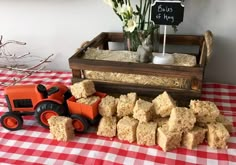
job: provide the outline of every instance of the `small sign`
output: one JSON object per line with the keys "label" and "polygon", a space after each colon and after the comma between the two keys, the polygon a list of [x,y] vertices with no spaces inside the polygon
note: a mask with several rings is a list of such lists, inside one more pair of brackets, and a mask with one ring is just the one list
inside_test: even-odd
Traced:
{"label": "small sign", "polygon": [[184,13],[184,5],[180,2],[182,1],[166,1],[154,0],[156,1],[152,4],[151,19],[155,24],[164,25],[177,25],[183,21]]}

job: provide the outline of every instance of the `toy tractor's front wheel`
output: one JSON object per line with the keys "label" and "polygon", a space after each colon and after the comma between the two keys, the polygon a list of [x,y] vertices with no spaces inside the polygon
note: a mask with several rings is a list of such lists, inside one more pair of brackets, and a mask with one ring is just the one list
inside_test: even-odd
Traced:
{"label": "toy tractor's front wheel", "polygon": [[13,131],[21,129],[23,125],[23,120],[21,116],[19,115],[21,114],[11,112],[7,112],[3,114],[1,118],[1,123],[3,127],[9,130]]}
{"label": "toy tractor's front wheel", "polygon": [[88,130],[89,126],[89,124],[87,120],[83,116],[79,115],[72,115],[71,117],[73,126],[75,130],[75,132],[86,132]]}
{"label": "toy tractor's front wheel", "polygon": [[35,117],[39,124],[44,127],[47,128],[49,128],[48,119],[53,116],[61,116],[65,115],[65,111],[66,112],[63,106],[64,105],[61,105],[57,103],[49,101],[47,101],[40,103],[37,107],[35,113]]}

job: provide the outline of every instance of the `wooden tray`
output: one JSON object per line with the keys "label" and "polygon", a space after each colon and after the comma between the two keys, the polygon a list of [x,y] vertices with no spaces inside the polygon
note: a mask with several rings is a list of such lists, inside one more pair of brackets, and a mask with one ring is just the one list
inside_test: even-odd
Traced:
{"label": "wooden tray", "polygon": [[[69,58],[69,64],[72,71],[72,83],[78,82],[84,79],[81,73],[83,73],[83,70],[87,70],[107,72],[116,72],[121,73],[136,74],[158,76],[162,76],[180,78],[185,78],[191,81],[190,89],[183,89],[162,87],[158,87],[138,85],[124,83],[120,83],[107,81],[94,81],[96,89],[99,91],[109,93],[116,93],[125,94],[129,92],[136,92],[140,96],[147,96],[153,98],[164,91],[166,91],[176,100],[181,102],[185,102],[191,99],[196,99],[200,98],[201,94],[204,71],[207,60],[207,49],[204,35],[167,35],[166,42],[167,40],[167,45],[179,45],[198,46],[199,51],[195,54],[197,61],[197,65],[194,67],[177,66],[169,65],[163,65],[140,63],[121,62],[115,61],[106,61],[100,60],[82,59],[81,57],[88,47],[92,47],[107,50],[109,49],[109,42],[124,42],[123,33],[113,33],[103,32],[79,49],[76,53]],[[163,39],[162,35],[160,38],[160,44]]]}

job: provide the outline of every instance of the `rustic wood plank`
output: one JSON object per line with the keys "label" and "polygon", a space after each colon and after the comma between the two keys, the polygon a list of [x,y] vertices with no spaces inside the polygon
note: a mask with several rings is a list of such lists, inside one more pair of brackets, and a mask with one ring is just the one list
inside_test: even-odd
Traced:
{"label": "rustic wood plank", "polygon": [[118,33],[114,32],[112,33],[108,33],[108,41],[115,42],[124,42],[124,34],[122,33]]}
{"label": "rustic wood plank", "polygon": [[72,76],[75,77],[82,78],[81,75],[81,70],[78,70],[72,69]]}
{"label": "rustic wood plank", "polygon": [[[203,36],[191,35],[167,35],[166,38],[166,44],[181,45],[196,45],[200,46],[201,45],[203,40],[204,40],[204,37]],[[160,43],[163,43],[163,35],[161,35],[160,39]]]}
{"label": "rustic wood plank", "polygon": [[100,46],[102,44],[107,41],[108,34],[103,32],[104,33],[101,33],[91,41],[91,45],[86,46],[88,47],[95,47],[95,48]]}
{"label": "rustic wood plank", "polygon": [[204,41],[202,46],[200,59],[199,64],[201,66],[205,66],[206,65],[207,55],[207,49],[205,41]]}
{"label": "rustic wood plank", "polygon": [[109,50],[109,46],[108,42],[104,42],[99,48],[102,50]]}
{"label": "rustic wood plank", "polygon": [[[167,44],[182,45],[201,45],[204,39],[204,37],[200,35],[176,35],[172,34],[174,35],[168,35],[166,36],[166,40]],[[114,33],[108,33],[108,41],[117,42],[122,42],[124,41],[124,37],[123,33],[118,33],[112,32]],[[160,43],[163,43],[163,36],[161,33],[160,38]]]}
{"label": "rustic wood plank", "polygon": [[148,75],[159,76],[172,77],[183,78],[187,78],[189,79],[193,77],[197,79],[202,80],[202,74],[203,68],[201,67],[187,67],[183,66],[163,65],[152,64],[138,63],[123,62],[111,61],[96,60],[84,59],[80,59],[75,57],[69,59],[70,67],[72,69],[80,70],[78,69],[88,70],[105,71],[123,73],[135,74]]}
{"label": "rustic wood plank", "polygon": [[191,80],[191,88],[192,90],[196,90],[201,91],[202,89],[202,80],[199,80],[194,78],[192,79]]}
{"label": "rustic wood plank", "polygon": [[104,44],[105,41],[107,41],[107,35],[108,37],[107,33],[103,33],[105,32],[101,33],[97,36],[91,41],[88,41],[88,45],[87,43],[86,46],[79,49],[73,56],[81,57],[79,56],[83,55],[84,51],[86,51],[88,47],[92,47],[96,48]]}
{"label": "rustic wood plank", "polygon": [[[95,87],[97,91],[99,91],[107,93],[111,93],[126,94],[130,92],[135,92],[140,96],[145,96],[154,98],[165,91],[166,91],[176,100],[183,100],[198,99],[201,97],[201,93],[200,91],[181,89],[175,88],[155,87],[146,86],[129,84],[120,83],[110,82],[98,81],[94,81]],[[76,78],[72,78],[72,83],[79,82],[85,79]]]}
{"label": "rustic wood plank", "polygon": [[[166,38],[166,44],[181,45],[201,45],[204,39],[204,37],[200,35],[178,35],[172,34],[174,35],[167,35]],[[108,41],[117,42],[122,42],[124,41],[124,37],[123,33],[108,33]],[[160,43],[163,43],[163,36],[161,33],[160,38]]]}

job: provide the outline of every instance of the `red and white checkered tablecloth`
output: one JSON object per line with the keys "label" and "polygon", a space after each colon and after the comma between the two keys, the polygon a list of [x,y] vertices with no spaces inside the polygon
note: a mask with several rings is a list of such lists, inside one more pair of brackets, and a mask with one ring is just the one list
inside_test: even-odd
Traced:
{"label": "red and white checkered tablecloth", "polygon": [[[207,83],[203,85],[203,92],[202,99],[215,102],[221,111],[229,120],[233,122],[234,128],[228,143],[228,149],[211,149],[205,143],[195,149],[189,150],[182,147],[168,152],[163,152],[159,146],[148,147],[122,141],[116,138],[107,138],[97,136],[95,132],[91,131],[85,134],[78,134],[75,139],[69,142],[62,142],[53,140],[48,130],[38,125],[32,116],[24,116],[24,126],[22,130],[14,131],[9,131],[0,126],[0,164],[54,164],[58,165],[63,164],[124,164],[130,165],[135,164],[139,165],[144,164],[196,164],[220,164],[224,165],[231,164],[236,164],[236,86],[211,83]],[[41,73],[36,73],[20,82],[24,84],[29,83],[38,83],[47,84],[57,82],[62,82],[67,85],[71,84],[71,72],[39,72]],[[0,83],[8,83],[12,81],[12,78],[21,77],[22,75],[12,73],[14,72],[0,70]],[[4,86],[0,85],[0,115],[7,111],[3,91]]]}

